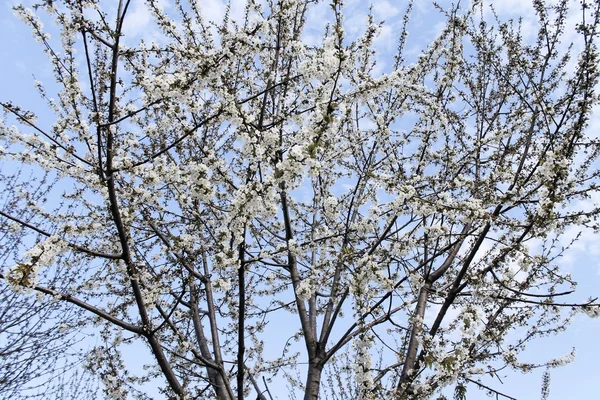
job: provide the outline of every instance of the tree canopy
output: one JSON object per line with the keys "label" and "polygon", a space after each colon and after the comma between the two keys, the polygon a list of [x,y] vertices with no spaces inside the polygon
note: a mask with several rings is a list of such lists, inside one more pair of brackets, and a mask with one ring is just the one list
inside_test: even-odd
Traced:
{"label": "tree canopy", "polygon": [[[599,206],[590,200],[598,188],[599,139],[586,129],[597,100],[599,3],[533,0],[537,23],[527,35],[519,20],[503,20],[485,0],[436,8],[443,22],[436,37],[415,56],[408,50],[412,0],[397,27],[397,53],[381,55],[374,44],[384,25],[369,12],[359,35],[348,35],[343,1],[333,0],[327,10],[330,22],[317,40],[308,36],[310,10],[323,5],[317,0],[248,0],[237,20],[227,7],[222,21],[207,20],[202,0],[145,1],[153,20],[152,42],[127,37],[133,1],[46,0],[30,8],[16,6],[15,14],[29,26],[51,63],[55,82],[34,82],[48,109],[38,111],[3,98],[0,123],[2,296],[0,394],[46,396],[56,374],[79,368],[100,380],[107,398],[153,398],[147,387],[158,385],[165,399],[268,399],[289,397],[347,399],[443,399],[449,385],[460,400],[472,386],[512,398],[480,380],[508,367],[525,372],[539,366],[521,361],[518,355],[535,339],[563,331],[575,313],[600,316],[600,303],[575,290],[576,283],[560,264],[568,245],[561,235],[572,226],[598,231]],[[132,347],[147,354],[144,369],[125,361]],[[554,367],[569,361],[569,357],[551,358],[541,366]],[[45,21],[54,23],[60,37],[47,34]],[[94,338],[89,348],[77,345],[83,335]]]}

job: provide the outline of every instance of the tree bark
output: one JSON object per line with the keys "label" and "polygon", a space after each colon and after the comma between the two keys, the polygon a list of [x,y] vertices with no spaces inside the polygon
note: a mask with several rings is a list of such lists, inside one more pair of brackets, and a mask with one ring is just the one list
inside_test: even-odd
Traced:
{"label": "tree bark", "polygon": [[413,373],[412,371],[416,364],[417,358],[417,352],[419,345],[419,338],[422,334],[423,328],[423,319],[426,308],[428,294],[431,284],[427,281],[420,290],[415,310],[414,320],[410,337],[406,356],[402,372],[401,377],[398,383],[398,389],[401,389],[402,385],[409,379]]}
{"label": "tree bark", "polygon": [[319,396],[319,393],[321,378],[323,367],[322,363],[313,361],[310,361],[309,365],[306,383],[305,393],[304,400],[317,400]]}

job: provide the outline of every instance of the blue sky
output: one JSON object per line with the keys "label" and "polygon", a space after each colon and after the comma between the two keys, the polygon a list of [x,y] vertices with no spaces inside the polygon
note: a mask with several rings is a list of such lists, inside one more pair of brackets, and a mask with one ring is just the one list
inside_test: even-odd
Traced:
{"label": "blue sky", "polygon": [[[550,399],[597,399],[597,380],[600,376],[600,347],[597,342],[600,335],[600,319],[591,319],[583,315],[578,315],[571,326],[560,336],[543,339],[533,343],[528,351],[521,356],[524,361],[538,362],[568,354],[574,346],[578,352],[574,363],[551,371]],[[39,112],[40,122],[51,122],[52,115],[41,112],[45,109],[45,104],[38,96],[33,85],[34,75],[37,80],[45,82],[52,80],[52,71],[40,44],[34,41],[29,30],[13,16],[11,6],[15,1],[3,0],[0,6],[0,69],[0,100],[13,102]],[[562,267],[571,272],[578,285],[579,300],[600,295],[600,240],[590,232],[586,232],[582,237],[562,259]],[[405,7],[405,2],[376,1],[373,10],[376,20],[387,20],[377,44],[381,69],[385,72],[396,45],[395,33]],[[417,0],[413,19],[409,26],[408,54],[416,55],[435,35],[440,26],[439,16],[432,9],[430,2]],[[518,399],[539,399],[542,369],[525,375],[506,371],[503,385],[491,379],[485,382]],[[152,24],[150,16],[143,8],[141,0],[134,0],[132,12],[126,28],[126,38],[136,39],[142,37],[152,41],[154,34],[148,27]],[[523,17],[525,34],[531,34],[535,21],[530,4],[525,0],[505,0],[493,2],[501,17]],[[348,0],[347,4],[346,27],[349,36],[358,35],[364,23],[367,3],[357,0]],[[304,39],[308,41],[318,41],[328,14],[328,5],[324,3],[310,13],[309,18],[311,25]],[[201,0],[208,19],[219,20],[224,10],[221,0]],[[590,132],[597,137],[600,128],[600,112],[596,112],[591,122]],[[471,386],[468,393],[468,400],[487,399],[486,394]],[[243,1],[234,0],[232,14],[234,18],[241,16]],[[565,233],[564,243],[577,234],[576,228]],[[579,14],[573,13],[573,25]],[[286,393],[280,393],[280,398],[287,398]],[[567,36],[565,44],[574,37]]]}

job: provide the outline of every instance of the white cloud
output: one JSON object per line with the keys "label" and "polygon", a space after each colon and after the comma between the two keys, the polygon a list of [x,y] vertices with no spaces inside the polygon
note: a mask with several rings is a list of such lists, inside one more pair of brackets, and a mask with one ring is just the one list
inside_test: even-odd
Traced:
{"label": "white cloud", "polygon": [[225,11],[225,6],[223,2],[219,0],[199,0],[198,3],[203,16],[207,22],[209,21],[213,22],[218,23],[222,22]]}
{"label": "white cloud", "polygon": [[314,6],[309,8],[307,12],[307,25],[302,35],[302,39],[307,45],[312,46],[318,45],[321,42],[327,22],[331,20],[332,11],[326,2],[321,2]]}
{"label": "white cloud", "polygon": [[146,5],[142,2],[135,2],[133,8],[126,17],[125,22],[123,27],[125,36],[129,38],[134,37],[138,37],[148,30],[149,25],[152,21],[152,16]]}
{"label": "white cloud", "polygon": [[518,15],[526,18],[529,16],[535,17],[533,6],[531,1],[517,0],[504,0],[502,1],[494,2],[493,5],[494,8],[500,16],[509,16]]}
{"label": "white cloud", "polygon": [[396,16],[399,12],[399,9],[393,6],[389,1],[385,0],[386,1],[378,1],[374,2],[373,7],[373,12],[376,17],[380,19],[387,20],[392,17]]}

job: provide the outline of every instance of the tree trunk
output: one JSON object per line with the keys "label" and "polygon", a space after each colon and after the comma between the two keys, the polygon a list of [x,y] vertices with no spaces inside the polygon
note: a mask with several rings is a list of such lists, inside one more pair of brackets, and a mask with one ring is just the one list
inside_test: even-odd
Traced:
{"label": "tree trunk", "polygon": [[414,372],[413,369],[415,366],[417,359],[417,352],[419,345],[419,340],[423,330],[423,325],[422,323],[426,308],[428,293],[431,285],[430,283],[426,283],[420,290],[413,318],[414,319],[406,356],[401,377],[398,383],[398,389],[401,389],[402,384],[411,378]]}
{"label": "tree trunk", "polygon": [[320,362],[310,361],[309,364],[304,400],[317,400],[319,396],[320,383],[323,366]]}

